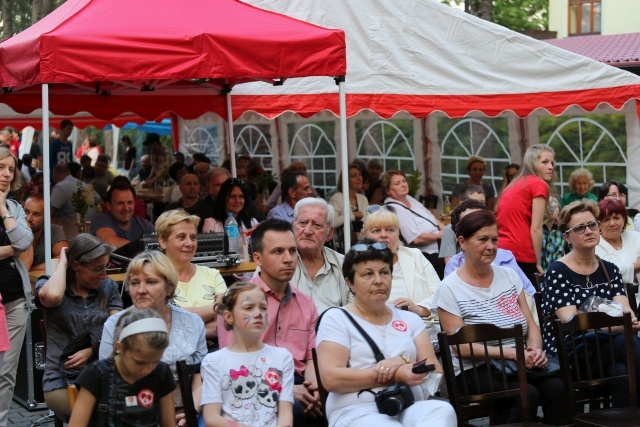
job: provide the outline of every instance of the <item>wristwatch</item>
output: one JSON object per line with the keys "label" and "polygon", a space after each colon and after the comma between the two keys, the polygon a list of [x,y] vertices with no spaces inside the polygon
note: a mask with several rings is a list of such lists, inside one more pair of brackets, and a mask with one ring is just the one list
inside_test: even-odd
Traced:
{"label": "wristwatch", "polygon": [[2,221],[6,220],[8,218],[14,218],[14,216],[10,213],[8,213],[8,214],[1,217]]}

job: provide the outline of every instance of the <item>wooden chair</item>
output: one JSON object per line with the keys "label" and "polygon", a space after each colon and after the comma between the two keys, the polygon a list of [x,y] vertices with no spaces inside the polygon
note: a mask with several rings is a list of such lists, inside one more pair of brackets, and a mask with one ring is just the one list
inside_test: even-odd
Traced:
{"label": "wooden chair", "polygon": [[70,385],[67,387],[67,391],[70,405],[70,409],[73,411],[79,392],[79,391],[75,385]]}
{"label": "wooden chair", "polygon": [[194,374],[199,374],[201,369],[201,363],[189,365],[183,360],[176,362],[176,366],[178,377],[180,393],[181,393],[186,423],[186,427],[198,427],[198,412],[195,406],[192,393],[192,379]]}
{"label": "wooden chair", "polygon": [[[575,426],[640,426],[640,412],[637,407],[637,397],[634,359],[633,332],[631,325],[631,314],[627,312],[621,317],[612,317],[604,313],[579,313],[565,323],[555,319],[553,326],[567,399],[567,408]],[[605,364],[604,356],[613,357],[613,341],[610,334],[614,327],[623,327],[626,350],[627,373],[616,371],[614,364],[610,367]],[[629,408],[608,408],[611,399],[608,387],[615,384],[621,384],[629,387]],[[581,394],[588,398],[589,412],[575,415],[576,404],[580,404]],[[599,339],[589,339],[587,333],[598,334]],[[606,371],[613,368],[613,375]]]}
{"label": "wooden chair", "polygon": [[326,427],[328,426],[328,421],[326,417],[326,403],[328,395],[327,390],[323,386],[321,380],[319,369],[317,353],[315,348],[312,348],[312,355],[317,382],[320,399],[322,406],[322,425]]}
{"label": "wooden chair", "polygon": [[[500,328],[491,324],[480,324],[464,326],[451,336],[443,332],[438,333],[442,362],[450,400],[456,412],[459,427],[471,425],[468,420],[486,417],[490,418],[490,425],[495,425],[496,410],[494,404],[497,399],[512,398],[519,398],[522,424],[508,424],[512,426],[544,425],[533,422],[529,419],[529,399],[527,389],[527,383],[522,325],[517,324],[512,328]],[[476,383],[479,375],[491,370],[489,363],[490,358],[484,354],[478,354],[474,357],[473,348],[471,348],[471,357],[465,360],[471,363],[472,367],[464,371],[461,359],[457,359],[462,372],[459,375],[461,382],[455,377],[454,363],[452,359],[452,347],[457,354],[461,348],[473,343],[480,344],[485,349],[489,346],[499,346],[502,350],[504,340],[515,340],[515,346],[517,353],[518,375],[518,387],[509,388],[508,379],[505,374],[492,376],[496,381],[489,381],[489,391],[470,390],[467,384],[469,378],[476,378]],[[499,358],[503,365],[506,358]]]}
{"label": "wooden chair", "polygon": [[638,285],[634,283],[625,282],[625,288],[630,305],[630,306],[634,313],[635,317],[638,317],[639,309],[636,294],[638,291]]}

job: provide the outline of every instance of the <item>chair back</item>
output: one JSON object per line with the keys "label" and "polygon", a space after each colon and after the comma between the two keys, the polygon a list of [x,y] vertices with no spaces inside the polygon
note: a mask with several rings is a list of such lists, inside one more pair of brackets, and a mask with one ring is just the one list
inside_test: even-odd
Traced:
{"label": "chair back", "polygon": [[[478,324],[461,327],[455,334],[448,335],[444,332],[439,332],[438,336],[449,397],[458,417],[458,426],[464,426],[471,419],[489,416],[491,425],[495,424],[494,400],[510,397],[519,397],[521,406],[521,418],[523,423],[529,422],[529,402],[528,397],[523,332],[522,325],[517,324],[512,328],[501,328],[491,324]],[[515,340],[518,370],[517,387],[513,387],[514,382],[503,373],[497,373],[490,365],[491,358],[487,355],[487,347],[498,347],[500,356],[496,359],[504,366],[506,360],[503,349],[507,347],[506,341]],[[488,390],[471,389],[467,384],[473,380],[477,385],[479,376],[491,372]],[[461,357],[454,361],[451,356],[461,353],[468,354],[464,359],[471,364],[471,368],[464,369]],[[461,371],[457,378],[455,374],[454,363],[458,363]]]}
{"label": "chair back", "polygon": [[638,285],[634,283],[625,282],[625,288],[630,305],[635,317],[638,317],[639,309],[636,294],[638,291]]}
{"label": "chair back", "polygon": [[[629,403],[631,407],[637,407],[637,397],[634,359],[633,332],[631,324],[631,315],[628,311],[620,317],[613,317],[601,312],[578,313],[565,323],[558,319],[553,322],[554,335],[565,389],[567,395],[567,403],[570,416],[575,415],[576,393],[588,396],[590,412],[609,405],[610,393],[603,394],[603,387],[619,384],[628,385],[629,393]],[[612,334],[623,334],[626,352],[626,372],[622,372],[611,360],[615,360],[615,347]]]}
{"label": "chair back", "polygon": [[189,365],[183,360],[176,363],[180,393],[181,393],[187,427],[198,427],[198,412],[195,406],[192,393],[192,383],[194,374],[199,374],[201,369],[201,363]]}
{"label": "chair back", "polygon": [[548,322],[550,324],[557,319],[557,315],[553,314],[546,316],[543,314],[542,307],[542,294],[539,290],[533,297],[535,302],[538,319],[539,324],[539,328],[542,333],[544,333],[544,328]]}
{"label": "chair back", "polygon": [[322,423],[325,427],[328,426],[328,420],[326,417],[326,403],[328,395],[327,390],[323,386],[321,380],[319,369],[317,353],[315,348],[312,348],[312,355],[317,382],[319,395],[320,395],[320,399],[322,407]]}

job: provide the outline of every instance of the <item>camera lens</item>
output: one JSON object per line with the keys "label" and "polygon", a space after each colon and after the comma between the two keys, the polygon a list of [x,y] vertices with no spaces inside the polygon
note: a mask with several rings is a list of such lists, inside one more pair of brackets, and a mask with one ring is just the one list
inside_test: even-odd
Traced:
{"label": "camera lens", "polygon": [[402,412],[405,403],[404,399],[400,396],[394,396],[386,399],[382,404],[383,411],[380,411],[390,416],[395,416]]}

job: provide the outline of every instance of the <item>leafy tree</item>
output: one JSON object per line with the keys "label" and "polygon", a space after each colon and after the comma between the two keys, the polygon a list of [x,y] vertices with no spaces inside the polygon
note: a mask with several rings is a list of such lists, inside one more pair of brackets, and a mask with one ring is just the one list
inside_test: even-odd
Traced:
{"label": "leafy tree", "polygon": [[0,18],[3,24],[0,28],[0,39],[6,39],[22,31],[41,19],[65,1],[66,0],[2,0],[1,14]]}
{"label": "leafy tree", "polygon": [[465,5],[465,9],[471,14],[506,27],[515,31],[538,30],[546,30],[548,26],[548,0],[440,0],[445,4],[458,6]]}

